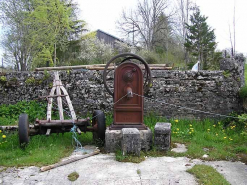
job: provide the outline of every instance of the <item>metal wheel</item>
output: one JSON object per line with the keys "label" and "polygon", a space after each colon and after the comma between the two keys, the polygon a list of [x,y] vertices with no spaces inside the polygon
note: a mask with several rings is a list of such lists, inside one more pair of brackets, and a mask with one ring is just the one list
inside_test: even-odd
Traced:
{"label": "metal wheel", "polygon": [[96,131],[93,132],[93,139],[95,140],[99,139],[103,141],[105,140],[105,129],[106,131],[105,117],[104,112],[100,110],[95,110],[93,114],[92,124],[93,128],[95,128]]}
{"label": "metal wheel", "polygon": [[104,86],[109,94],[113,96],[113,92],[112,92],[107,84],[107,78],[108,72],[107,72],[109,67],[111,63],[116,63],[114,62],[120,59],[118,58],[125,58],[119,63],[122,63],[128,61],[132,61],[133,63],[133,60],[137,61],[143,64],[145,67],[144,77],[146,78],[144,84],[144,92],[146,93],[149,89],[150,88],[152,79],[151,78],[151,71],[148,65],[144,59],[137,55],[130,53],[122,53],[124,54],[120,54],[114,57],[109,61],[108,62],[105,67],[103,74],[103,80]]}
{"label": "metal wheel", "polygon": [[21,147],[25,147],[29,142],[30,139],[29,134],[29,124],[28,115],[26,114],[22,114],[19,116],[18,131],[20,145]]}

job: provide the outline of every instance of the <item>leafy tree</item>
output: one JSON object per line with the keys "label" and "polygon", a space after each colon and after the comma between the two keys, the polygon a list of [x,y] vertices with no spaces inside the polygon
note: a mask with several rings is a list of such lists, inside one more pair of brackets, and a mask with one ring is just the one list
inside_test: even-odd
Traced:
{"label": "leafy tree", "polygon": [[29,67],[31,63],[32,59],[32,42],[29,36],[30,30],[28,26],[24,22],[28,17],[32,10],[31,5],[25,0],[6,0],[0,2],[0,6],[1,20],[3,24],[3,31],[4,31],[1,43],[2,46],[5,51],[5,61],[14,65],[15,65],[17,70],[26,71]]}
{"label": "leafy tree", "polygon": [[36,66],[44,66],[48,60],[53,65],[52,63],[57,63],[57,50],[64,52],[67,50],[68,46],[74,46],[74,40],[78,38],[78,35],[85,25],[85,22],[78,20],[75,15],[74,6],[71,0],[4,0],[0,2],[0,9],[1,15],[5,28],[5,32],[2,41],[2,45],[6,52],[5,54],[7,61],[11,62],[14,61],[16,68],[23,71],[28,70]]}
{"label": "leafy tree", "polygon": [[186,24],[188,31],[186,38],[186,41],[184,45],[188,51],[193,55],[191,56],[197,57],[198,60],[200,60],[203,67],[203,69],[208,69],[210,60],[210,56],[212,56],[215,50],[216,46],[214,30],[209,27],[206,21],[207,19],[208,18],[200,14],[200,11],[198,7],[197,8],[196,6],[194,14],[190,16],[190,25]]}

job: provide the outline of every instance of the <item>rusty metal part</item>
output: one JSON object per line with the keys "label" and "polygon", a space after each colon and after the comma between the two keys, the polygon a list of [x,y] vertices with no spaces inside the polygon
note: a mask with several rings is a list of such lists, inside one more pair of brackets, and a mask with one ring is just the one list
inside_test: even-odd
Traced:
{"label": "rusty metal part", "polygon": [[103,79],[104,85],[108,93],[113,96],[113,93],[108,86],[106,82],[107,72],[108,69],[111,64],[114,63],[115,60],[119,58],[126,58],[122,61],[128,61],[126,60],[134,59],[141,62],[144,65],[146,73],[147,73],[147,80],[146,78],[147,83],[144,83],[144,90],[146,93],[149,89],[150,88],[152,79],[151,78],[151,71],[148,65],[145,61],[144,59],[137,55],[130,53],[122,53],[124,54],[120,54],[114,57],[109,61],[108,62],[105,67],[103,74]]}
{"label": "rusty metal part", "polygon": [[[112,128],[119,128],[113,126],[117,125],[121,125],[120,127],[124,128],[128,128],[132,125],[135,125],[134,128],[140,128],[145,129],[145,127],[141,126],[143,123],[143,101],[142,97],[138,96],[133,96],[133,92],[139,94],[143,94],[143,75],[142,71],[137,64],[130,62],[125,62],[118,66],[115,72],[114,83],[114,101],[118,103],[114,103],[114,122]],[[125,96],[127,93],[127,97],[120,99]],[[134,68],[134,73],[133,71]]]}
{"label": "rusty metal part", "polygon": [[137,128],[139,130],[147,130],[147,126],[144,124],[132,124],[134,125],[125,124],[117,125],[113,123],[113,124],[110,125],[109,129],[112,130],[121,130],[123,128]]}

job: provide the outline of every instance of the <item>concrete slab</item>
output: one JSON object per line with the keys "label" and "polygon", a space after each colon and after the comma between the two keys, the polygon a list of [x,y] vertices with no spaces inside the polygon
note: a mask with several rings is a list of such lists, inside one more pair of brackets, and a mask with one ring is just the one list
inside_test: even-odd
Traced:
{"label": "concrete slab", "polygon": [[174,143],[176,146],[176,148],[173,148],[171,151],[178,153],[183,153],[187,151],[187,149],[185,145],[183,144],[178,143]]}
{"label": "concrete slab", "polygon": [[[203,162],[197,159],[193,160],[185,157],[180,157],[176,158],[170,157],[161,157],[157,158],[149,157],[144,161],[138,164],[132,163],[123,163],[115,161],[115,157],[114,154],[100,154],[67,165],[56,168],[46,172],[40,172],[38,167],[14,168],[8,168],[7,170],[0,172],[0,182],[5,185],[19,184],[32,185],[30,184],[47,185],[75,184],[100,185],[125,185],[146,184],[150,185],[161,184],[172,184],[193,185],[197,184],[194,176],[193,176],[185,171],[191,168],[196,164],[204,164],[213,166],[220,173],[233,185],[246,185],[247,169],[247,165],[240,162],[217,161],[207,162]],[[81,176],[74,182],[70,182],[67,178],[68,175],[75,171]]]}

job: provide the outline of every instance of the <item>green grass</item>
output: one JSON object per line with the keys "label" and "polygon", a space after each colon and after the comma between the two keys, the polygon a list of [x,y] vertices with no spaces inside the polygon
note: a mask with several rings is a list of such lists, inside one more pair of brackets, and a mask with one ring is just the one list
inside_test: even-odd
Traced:
{"label": "green grass", "polygon": [[[186,153],[179,154],[169,151],[167,152],[157,151],[154,146],[151,151],[141,153],[140,157],[128,155],[129,156],[122,156],[121,152],[116,154],[117,160],[121,161],[140,162],[145,160],[145,156],[152,156],[156,157],[161,156],[186,156],[192,158],[202,158],[203,154],[208,154],[210,156],[206,160],[241,160],[247,164],[247,127],[246,123],[242,121],[230,120],[218,122],[211,120],[195,121],[197,120],[168,120],[162,117],[158,117],[154,113],[144,116],[144,123],[154,132],[154,127],[157,122],[170,122],[172,125],[172,143],[178,142],[183,143],[187,146],[188,150]],[[0,166],[19,166],[34,165],[38,166],[47,165],[57,162],[62,158],[70,155],[75,148],[72,142],[72,137],[71,133],[59,134],[60,135],[53,134],[48,137],[41,135],[32,136],[31,139],[30,144],[23,150],[19,148],[17,132],[11,133],[0,131]],[[12,115],[12,109],[19,115],[21,108],[9,107],[2,105],[0,111],[2,110],[2,116],[0,116],[0,120],[3,119],[7,122],[12,123],[12,122],[17,123],[18,116]],[[93,143],[92,137],[92,133],[89,132],[78,137],[80,141],[84,145]],[[33,108],[29,108],[22,104],[20,106],[28,112],[32,110],[38,112],[40,116],[42,113],[37,109],[37,105],[33,102]],[[112,123],[113,119],[111,114],[107,114],[106,119],[107,127]],[[8,113],[4,116],[4,111]],[[6,138],[1,137],[6,134]],[[36,116],[32,113],[32,117]],[[205,152],[205,148],[208,150]]]}
{"label": "green grass", "polygon": [[199,184],[208,185],[230,185],[221,174],[216,171],[213,167],[205,165],[195,165],[194,167],[186,171],[192,174],[196,177]]}
{"label": "green grass", "polygon": [[[153,149],[147,152],[145,152],[140,156],[151,156],[155,157],[164,156],[186,156],[192,158],[196,158],[205,160],[202,156],[207,153],[209,156],[206,160],[229,160],[233,161],[240,160],[247,163],[247,144],[246,142],[247,138],[246,131],[247,128],[237,122],[229,122],[228,127],[224,121],[205,120],[201,121],[191,120],[175,120],[177,119],[168,121],[172,123],[172,143],[183,143],[188,147],[188,151],[184,153],[177,153],[169,151],[165,152],[157,151],[154,146]],[[144,118],[145,123],[153,132],[154,127],[157,122],[169,122],[164,118],[155,116],[155,114],[151,114]],[[132,157],[130,156],[121,156],[121,154],[116,155],[119,157],[118,161],[129,162],[133,162]]]}
{"label": "green grass", "polygon": [[[52,164],[58,162],[62,158],[70,155],[75,148],[75,144],[72,140],[72,133],[58,134],[52,134],[48,137],[44,135],[40,135],[32,136],[29,145],[24,149],[19,148],[19,143],[17,133],[7,134],[5,133],[7,137],[4,140],[0,138],[1,143],[0,146],[0,166],[27,166],[31,165],[40,166]],[[93,144],[92,133],[88,133],[78,136],[79,140],[83,145],[88,144]],[[1,133],[0,135],[0,136],[4,133]]]}

